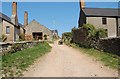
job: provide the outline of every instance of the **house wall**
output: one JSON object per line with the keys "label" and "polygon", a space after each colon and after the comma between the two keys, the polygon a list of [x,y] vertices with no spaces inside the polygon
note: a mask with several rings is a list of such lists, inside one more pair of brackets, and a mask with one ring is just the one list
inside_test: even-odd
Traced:
{"label": "house wall", "polygon": [[[3,28],[2,33],[3,35],[4,33],[7,37],[6,43],[7,42],[14,41],[14,25],[13,25],[8,22],[4,20],[3,21],[2,30]],[[6,26],[10,26],[10,34],[6,34]]]}
{"label": "house wall", "polygon": [[107,25],[103,25],[102,22],[102,17],[87,17],[87,23],[92,24],[97,28],[103,28],[108,30],[108,37],[116,37],[117,35],[117,31],[116,18],[107,18]]}
{"label": "house wall", "polygon": [[0,43],[2,40],[1,41],[2,34],[2,19],[0,17]]}
{"label": "house wall", "polygon": [[14,41],[18,41],[19,39],[20,32],[20,28],[16,27],[14,27]]}
{"label": "house wall", "polygon": [[33,21],[26,26],[25,27],[25,31],[26,29],[25,35],[31,37],[29,38],[33,39],[32,33],[35,32],[42,32],[44,37],[45,33],[47,35],[49,35],[48,38],[49,41],[52,40],[52,32],[48,29],[45,27],[34,21]]}
{"label": "house wall", "polygon": [[25,32],[24,28],[20,27],[20,32],[21,34],[25,34]]}
{"label": "house wall", "polygon": [[118,36],[120,36],[120,18],[118,18]]}
{"label": "house wall", "polygon": [[81,9],[79,20],[79,27],[83,26],[83,24],[86,24],[86,17],[83,11]]}

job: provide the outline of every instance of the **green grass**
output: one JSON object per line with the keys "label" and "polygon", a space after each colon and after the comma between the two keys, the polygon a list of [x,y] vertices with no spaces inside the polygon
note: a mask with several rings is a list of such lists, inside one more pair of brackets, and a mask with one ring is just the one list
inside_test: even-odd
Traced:
{"label": "green grass", "polygon": [[50,44],[54,44],[54,40],[50,41],[47,42]]}
{"label": "green grass", "polygon": [[90,56],[94,57],[99,61],[101,61],[104,65],[114,69],[118,69],[119,65],[118,64],[118,60],[119,62],[118,58],[120,58],[119,56],[113,54],[107,53],[109,52],[104,52],[97,50],[93,48],[87,48],[79,47],[79,46],[75,44],[71,44],[70,46],[71,46],[78,49],[84,53]]}
{"label": "green grass", "polygon": [[40,43],[32,48],[24,49],[26,50],[19,51],[15,53],[6,55],[2,57],[2,61],[3,71],[4,76],[18,76],[23,75],[20,73],[24,70],[36,60],[34,59],[36,59],[41,56],[48,52],[50,52],[51,48],[48,43],[44,42],[42,43]]}

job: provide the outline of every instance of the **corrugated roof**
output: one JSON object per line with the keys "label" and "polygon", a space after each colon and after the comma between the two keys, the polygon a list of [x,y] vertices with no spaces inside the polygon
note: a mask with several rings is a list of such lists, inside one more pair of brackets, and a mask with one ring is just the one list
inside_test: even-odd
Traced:
{"label": "corrugated roof", "polygon": [[120,9],[118,10],[119,9],[109,8],[86,8],[82,9],[85,14],[85,15],[90,16],[105,16],[116,17],[120,17],[119,13],[118,15]]}

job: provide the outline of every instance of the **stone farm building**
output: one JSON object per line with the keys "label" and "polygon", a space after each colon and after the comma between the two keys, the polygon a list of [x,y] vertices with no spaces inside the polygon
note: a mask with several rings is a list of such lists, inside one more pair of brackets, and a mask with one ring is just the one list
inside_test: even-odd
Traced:
{"label": "stone farm building", "polygon": [[[25,33],[25,31],[23,27],[21,26],[23,25],[18,22],[17,11],[17,4],[18,3],[14,2],[12,4],[12,14],[11,18],[4,14],[0,12],[0,35],[1,39],[2,39],[3,36],[4,38],[4,40],[2,41],[6,42],[11,42],[19,40],[19,36],[21,33]],[[1,42],[2,40],[0,40]]]}
{"label": "stone farm building", "polygon": [[38,23],[37,21],[33,20],[33,21],[29,23],[29,24],[25,26],[25,31],[26,29],[25,36],[26,40],[46,40],[51,41],[52,39],[52,34],[53,34],[51,30],[44,26]]}
{"label": "stone farm building", "polygon": [[92,24],[97,28],[102,28],[106,29],[108,33],[108,37],[113,37],[120,36],[120,15],[118,14],[119,12],[118,13],[118,8],[86,8],[85,5],[84,0],[81,0],[80,5],[80,14],[79,23],[79,27],[80,27],[84,24]]}
{"label": "stone farm building", "polygon": [[17,9],[17,2],[13,2],[12,5],[12,14],[11,18],[4,14],[0,12],[0,42],[11,42],[18,41],[20,38],[21,33],[23,36],[24,34],[25,39],[27,40],[25,41],[38,40],[46,40],[50,41],[52,40],[53,32],[51,30],[44,26],[40,24],[36,21],[34,20],[28,24],[28,12],[25,11],[24,16],[24,25],[23,25],[18,22]]}

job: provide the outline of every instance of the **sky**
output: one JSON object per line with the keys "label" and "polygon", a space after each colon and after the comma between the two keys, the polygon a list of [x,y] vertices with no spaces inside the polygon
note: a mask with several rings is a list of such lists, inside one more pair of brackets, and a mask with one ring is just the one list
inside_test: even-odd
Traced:
{"label": "sky", "polygon": [[[10,2],[14,1],[21,2],[79,2],[79,0],[33,0],[35,1],[31,0],[0,0],[3,2]],[[118,2],[120,0],[85,0],[85,2]]]}
{"label": "sky", "polygon": [[[59,34],[61,37],[62,33],[66,32],[70,32],[73,27],[78,27],[78,22],[80,9],[79,6],[79,2],[19,2],[17,3],[18,7],[18,20],[22,25],[24,21],[24,11],[27,11],[28,13],[28,20],[30,23],[33,19],[35,20],[41,24],[52,30],[53,30],[57,29],[59,33]],[[118,8],[118,2],[103,2],[105,3],[101,2],[86,2],[86,7],[97,8]],[[12,3],[10,2],[2,2],[2,13],[6,14],[7,16],[11,17],[12,13]]]}

